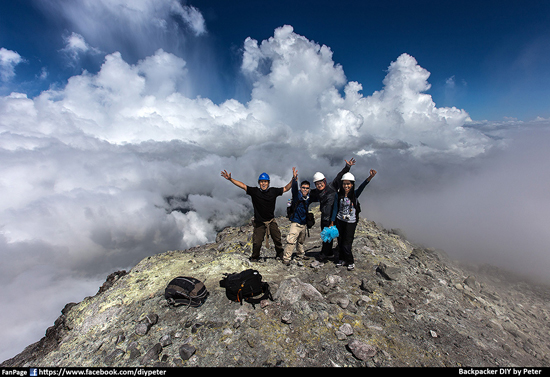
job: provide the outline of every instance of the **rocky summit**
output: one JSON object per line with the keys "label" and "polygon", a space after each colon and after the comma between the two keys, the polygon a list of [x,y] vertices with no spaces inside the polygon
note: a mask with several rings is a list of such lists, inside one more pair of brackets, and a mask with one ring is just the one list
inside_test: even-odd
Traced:
{"label": "rocky summit", "polygon": [[[276,259],[272,244],[270,249],[263,248],[261,261],[250,263],[252,226],[229,227],[220,231],[215,242],[180,251],[171,251],[146,258],[128,272],[118,271],[111,274],[95,296],[64,306],[59,317],[41,340],[27,347],[22,353],[2,363],[3,367],[75,366],[174,367],[335,367],[340,366],[363,367],[544,367],[550,365],[550,290],[547,286],[531,283],[508,272],[489,266],[466,266],[451,260],[442,252],[411,244],[399,231],[388,230],[363,217],[358,225],[354,245],[355,269],[351,271],[332,262],[322,263],[316,260],[321,244],[318,209],[313,209],[318,221],[306,239],[306,260],[293,260],[288,267]],[[230,301],[219,283],[226,273],[239,272],[250,268],[258,270],[271,289],[273,297],[255,305]],[[194,277],[204,282],[210,295],[201,307],[169,306],[164,297],[164,290],[170,280],[178,276]],[[277,218],[284,238],[291,224],[286,218]]]}

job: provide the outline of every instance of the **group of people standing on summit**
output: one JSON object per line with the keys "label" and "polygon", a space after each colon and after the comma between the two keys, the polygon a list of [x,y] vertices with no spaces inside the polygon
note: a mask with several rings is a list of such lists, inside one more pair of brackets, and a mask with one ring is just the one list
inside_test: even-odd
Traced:
{"label": "group of people standing on summit", "polygon": [[[374,169],[370,169],[370,174],[357,188],[355,176],[349,172],[355,164],[353,157],[337,175],[334,180],[329,183],[323,174],[318,172],[313,175],[313,183],[316,187],[311,189],[309,181],[304,180],[298,185],[298,172],[294,167],[291,181],[283,187],[270,187],[270,179],[267,173],[262,173],[258,179],[258,187],[249,186],[235,179],[225,170],[220,173],[223,177],[242,189],[251,197],[254,213],[251,262],[259,261],[261,247],[265,237],[267,243],[270,236],[273,241],[276,253],[276,258],[281,260],[285,265],[289,265],[293,253],[296,248],[296,259],[310,259],[305,255],[304,244],[307,228],[309,205],[314,202],[319,202],[321,215],[320,222],[321,230],[329,227],[336,226],[338,233],[338,247],[333,249],[333,240],[323,240],[319,260],[324,262],[332,257],[337,266],[347,266],[348,270],[353,270],[355,265],[352,248],[356,228],[361,210],[358,198],[366,186],[377,173]],[[291,224],[286,240],[288,244],[283,248],[281,233],[275,218],[276,198],[292,189],[292,210],[289,217]]]}

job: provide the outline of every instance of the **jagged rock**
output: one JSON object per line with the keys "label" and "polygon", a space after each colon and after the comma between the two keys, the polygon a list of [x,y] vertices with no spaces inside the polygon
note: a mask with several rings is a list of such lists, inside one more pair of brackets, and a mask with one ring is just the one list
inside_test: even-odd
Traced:
{"label": "jagged rock", "polygon": [[123,343],[126,339],[126,338],[123,332],[119,332],[116,337],[115,342],[116,345]]}
{"label": "jagged rock", "polygon": [[172,344],[172,340],[170,334],[166,334],[160,339],[160,343],[163,348],[168,346]]}
{"label": "jagged rock", "polygon": [[465,286],[475,291],[479,291],[479,285],[474,276],[468,276],[464,281]]}
{"label": "jagged rock", "polygon": [[182,360],[187,360],[191,358],[195,352],[196,350],[194,346],[187,344],[183,344],[179,349],[179,354]]}
{"label": "jagged rock", "polygon": [[146,335],[150,328],[150,324],[148,323],[138,323],[136,326],[135,333],[138,335],[142,336]]}
{"label": "jagged rock", "polygon": [[344,323],[339,329],[339,331],[343,333],[344,335],[349,336],[353,334],[353,330],[352,326],[348,323]]}
{"label": "jagged rock", "polygon": [[375,290],[374,284],[368,279],[362,279],[360,289],[367,292],[368,293],[373,293]]}
{"label": "jagged rock", "polygon": [[314,269],[320,269],[324,264],[322,262],[315,260],[310,263],[310,267]]}
{"label": "jagged rock", "polygon": [[362,307],[367,305],[371,303],[372,301],[372,299],[370,297],[362,295],[358,301],[356,303],[358,307]]}
{"label": "jagged rock", "polygon": [[143,336],[147,334],[152,326],[157,323],[158,319],[158,315],[154,313],[150,313],[152,314],[149,314],[137,324],[135,329],[135,333],[141,336]]}
{"label": "jagged rock", "polygon": [[114,272],[107,277],[106,280],[98,290],[98,294],[100,294],[104,292],[110,288],[118,279],[124,276],[127,272],[123,270],[122,271],[118,271]]}
{"label": "jagged rock", "polygon": [[125,353],[123,350],[119,349],[115,349],[113,352],[108,355],[105,359],[105,364],[107,365],[111,365],[118,359],[122,357]]}
{"label": "jagged rock", "polygon": [[[540,367],[550,365],[550,289],[545,285],[527,284],[524,279],[490,266],[463,265],[452,261],[441,252],[416,246],[405,239],[402,232],[388,231],[363,217],[358,224],[354,243],[355,271],[336,267],[333,262],[292,263],[287,267],[276,259],[274,249],[262,247],[260,263],[249,262],[252,223],[236,227],[228,227],[219,232],[215,242],[183,250],[170,251],[146,258],[131,269],[110,274],[95,296],[65,306],[57,320],[46,331],[44,337],[13,358],[2,363],[2,367],[78,366],[85,367],[115,366],[126,367],[154,366],[175,367],[277,366],[286,367],[375,366],[387,367],[412,366],[424,367],[469,366],[475,367],[521,365]],[[257,268],[272,290],[274,300],[265,300],[256,306],[229,301],[219,283],[224,274],[241,271],[249,268]],[[166,285],[174,276],[193,276],[204,282],[210,294],[207,301],[199,308],[169,307],[163,296]],[[316,225],[304,242],[307,256],[316,257],[321,250],[320,229]],[[284,239],[290,225],[286,218],[277,218]],[[313,209],[319,222],[318,209]]]}
{"label": "jagged rock", "polygon": [[288,324],[292,323],[293,315],[292,311],[289,310],[284,312],[282,317],[281,319],[283,323]]}
{"label": "jagged rock", "polygon": [[379,307],[386,311],[390,313],[395,313],[395,309],[392,302],[391,301],[388,297],[384,297],[378,302]]}
{"label": "jagged rock", "polygon": [[375,356],[377,352],[375,348],[371,345],[362,342],[357,340],[352,340],[348,345],[349,349],[350,349],[354,356],[361,360],[366,360]]}
{"label": "jagged rock", "polygon": [[393,267],[389,267],[387,266],[383,263],[379,263],[379,264],[376,269],[376,272],[381,276],[387,280],[397,280],[399,275],[399,271],[397,268]]}
{"label": "jagged rock", "polygon": [[335,330],[335,335],[337,339],[341,341],[346,339],[347,337],[344,333],[339,330],[337,330],[336,332]]}
{"label": "jagged rock", "polygon": [[325,278],[324,283],[328,288],[333,288],[337,286],[339,284],[343,282],[343,278],[341,276],[337,275],[329,275]]}
{"label": "jagged rock", "polygon": [[277,291],[274,296],[274,300],[287,301],[291,304],[304,300],[310,301],[311,300],[323,300],[321,293],[310,284],[302,282],[299,278],[292,278],[283,281],[280,285]]}
{"label": "jagged rock", "polygon": [[346,309],[349,305],[350,304],[350,300],[344,292],[343,294],[340,290],[327,296],[328,301],[332,304],[336,304],[340,306],[342,309]]}
{"label": "jagged rock", "polygon": [[162,352],[162,347],[160,343],[156,343],[153,347],[150,348],[140,361],[141,366],[142,365],[147,365],[155,361],[158,361],[160,353]]}
{"label": "jagged rock", "polygon": [[522,332],[516,324],[508,320],[502,323],[502,328],[512,335],[516,338],[518,338],[524,341],[528,341],[530,339],[526,334]]}
{"label": "jagged rock", "polygon": [[138,348],[138,344],[137,342],[133,342],[128,345],[127,351],[129,354],[129,360],[134,360],[140,357],[141,355],[141,353],[139,349]]}

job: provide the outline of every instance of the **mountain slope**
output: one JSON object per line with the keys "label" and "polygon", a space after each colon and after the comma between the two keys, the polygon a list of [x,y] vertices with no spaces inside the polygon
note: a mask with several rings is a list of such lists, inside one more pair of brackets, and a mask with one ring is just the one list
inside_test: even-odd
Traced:
{"label": "mountain slope", "polygon": [[[111,274],[96,295],[76,304],[68,304],[54,325],[46,331],[45,337],[2,365],[7,366],[252,366],[527,366],[550,366],[550,290],[546,287],[529,284],[493,267],[467,268],[450,260],[441,252],[416,246],[394,232],[379,227],[375,222],[361,219],[357,228],[354,250],[356,270],[349,271],[332,263],[322,264],[313,259],[285,266],[274,258],[274,250],[262,248],[263,261],[253,264],[249,262],[252,228],[250,224],[225,229],[218,234],[216,242],[181,251],[172,251],[146,258],[128,272],[119,271]],[[250,268],[257,269],[272,289],[274,299],[255,306],[230,302],[219,284],[225,273],[238,272]],[[210,294],[204,305],[198,308],[169,308],[163,296],[166,285],[172,278],[183,275],[203,280]],[[320,251],[319,212],[315,209],[317,224],[306,241],[307,255],[314,257]],[[284,238],[290,223],[284,218],[277,218]]]}

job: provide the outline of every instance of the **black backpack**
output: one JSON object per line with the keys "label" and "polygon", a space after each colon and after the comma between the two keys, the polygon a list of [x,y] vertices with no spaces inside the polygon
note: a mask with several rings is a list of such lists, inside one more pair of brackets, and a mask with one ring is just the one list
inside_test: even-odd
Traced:
{"label": "black backpack", "polygon": [[291,200],[289,204],[288,206],[287,204],[287,213],[286,217],[289,219],[291,218],[294,213],[298,203],[298,201]]}
{"label": "black backpack", "polygon": [[315,218],[313,213],[312,212],[308,212],[307,215],[307,228],[308,230],[312,228],[315,224]]}
{"label": "black backpack", "polygon": [[232,301],[240,302],[241,304],[245,301],[253,305],[258,303],[267,298],[273,300],[268,283],[262,281],[262,275],[256,270],[248,269],[239,273],[227,274],[220,282],[220,287],[224,287],[226,290],[226,297]]}
{"label": "black backpack", "polygon": [[165,298],[170,306],[174,306],[185,305],[193,307],[199,307],[204,303],[209,294],[203,282],[195,278],[179,276],[173,279],[168,285],[165,290]]}

